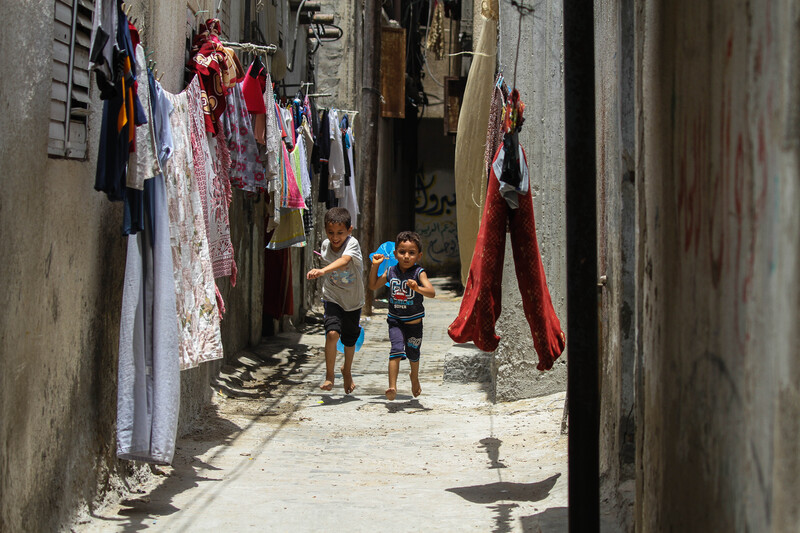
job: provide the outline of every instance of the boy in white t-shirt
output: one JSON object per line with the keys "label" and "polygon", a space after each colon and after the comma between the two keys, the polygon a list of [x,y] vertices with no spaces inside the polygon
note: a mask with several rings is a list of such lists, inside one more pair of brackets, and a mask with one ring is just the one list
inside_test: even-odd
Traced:
{"label": "boy in white t-shirt", "polygon": [[352,378],[351,368],[355,351],[355,345],[360,333],[359,320],[364,301],[363,267],[361,250],[358,242],[352,235],[351,216],[346,208],[337,207],[327,210],[324,221],[327,238],[323,242],[321,248],[322,260],[328,264],[320,269],[312,269],[306,274],[309,280],[325,276],[322,289],[322,298],[324,306],[326,377],[320,388],[329,391],[333,389],[336,352],[336,345],[340,335],[344,348],[344,363],[340,370],[343,376],[345,393],[350,394],[356,387]]}

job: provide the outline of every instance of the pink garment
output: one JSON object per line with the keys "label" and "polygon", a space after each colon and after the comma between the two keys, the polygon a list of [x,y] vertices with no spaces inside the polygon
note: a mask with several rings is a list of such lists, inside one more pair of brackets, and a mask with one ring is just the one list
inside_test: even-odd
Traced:
{"label": "pink garment", "polygon": [[286,208],[303,209],[307,208],[301,192],[297,184],[297,178],[293,169],[288,151],[284,142],[282,148],[283,158],[281,164],[283,172],[283,179],[281,195],[281,206]]}

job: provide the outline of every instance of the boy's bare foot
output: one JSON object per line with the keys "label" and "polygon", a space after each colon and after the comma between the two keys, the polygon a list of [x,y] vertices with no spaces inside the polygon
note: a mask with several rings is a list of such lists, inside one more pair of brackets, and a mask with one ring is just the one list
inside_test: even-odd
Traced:
{"label": "boy's bare foot", "polygon": [[344,389],[346,394],[350,394],[355,390],[356,386],[352,378],[352,374],[345,371],[344,366],[339,370],[341,370],[344,382]]}
{"label": "boy's bare foot", "polygon": [[412,374],[410,374],[412,386],[412,393],[414,397],[418,397],[421,394],[422,390],[421,385],[419,381],[418,375],[416,376]]}
{"label": "boy's bare foot", "polygon": [[321,391],[322,390],[331,391],[333,387],[334,384],[332,380],[325,380],[320,386]]}
{"label": "boy's bare foot", "polygon": [[385,391],[385,395],[388,400],[392,401],[395,399],[396,395],[397,392],[395,388],[389,388]]}

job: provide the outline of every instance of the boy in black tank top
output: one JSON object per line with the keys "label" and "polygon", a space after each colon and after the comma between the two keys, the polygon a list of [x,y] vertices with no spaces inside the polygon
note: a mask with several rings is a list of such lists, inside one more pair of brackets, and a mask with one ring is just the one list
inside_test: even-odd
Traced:
{"label": "boy in black tank top", "polygon": [[422,338],[422,320],[424,314],[423,297],[435,298],[435,290],[430,282],[424,269],[416,263],[422,256],[421,238],[416,232],[404,231],[397,235],[395,246],[395,254],[398,264],[388,268],[384,274],[378,277],[378,267],[386,258],[381,254],[373,254],[368,286],[374,291],[385,283],[389,283],[389,311],[387,320],[391,345],[389,357],[389,386],[385,392],[387,399],[394,400],[397,392],[396,384],[401,359],[408,359],[411,367],[412,394],[415,398],[421,394],[421,386],[419,380],[419,363]]}

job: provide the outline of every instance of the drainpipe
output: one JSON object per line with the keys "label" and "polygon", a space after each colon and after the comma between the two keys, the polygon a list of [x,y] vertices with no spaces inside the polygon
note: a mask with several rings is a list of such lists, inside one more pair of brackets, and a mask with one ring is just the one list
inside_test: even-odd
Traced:
{"label": "drainpipe", "polygon": [[[382,11],[381,2],[374,0],[365,0],[363,14],[363,42],[361,102],[360,149],[359,165],[363,181],[361,199],[361,214],[359,218],[360,229],[359,240],[364,258],[376,247],[375,227],[377,177],[377,156],[379,143],[378,134],[380,115],[380,97],[381,21]],[[363,316],[370,316],[372,312],[372,300],[375,294],[369,287],[365,275],[365,304],[362,310]]]}
{"label": "drainpipe", "polygon": [[569,424],[568,448],[569,532],[574,533],[599,532],[599,450],[598,345],[596,193],[594,35],[593,2],[589,0],[563,0],[565,62],[564,67],[565,99],[567,255],[567,321]]}

